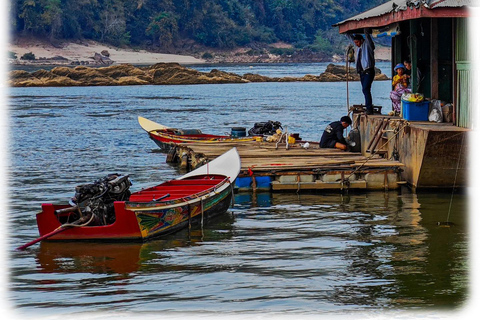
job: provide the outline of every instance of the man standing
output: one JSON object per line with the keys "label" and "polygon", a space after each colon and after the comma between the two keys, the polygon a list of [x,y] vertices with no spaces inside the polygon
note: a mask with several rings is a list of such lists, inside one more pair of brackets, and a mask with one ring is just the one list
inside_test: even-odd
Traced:
{"label": "man standing", "polygon": [[353,123],[352,122],[351,118],[347,116],[343,116],[340,121],[336,121],[329,124],[322,135],[320,143],[320,148],[335,148],[343,150],[347,150],[347,143],[343,135],[343,130]]}
{"label": "man standing", "polygon": [[350,35],[352,34],[347,34],[348,38],[354,43],[357,48],[356,55],[356,67],[357,73],[359,73],[363,92],[365,99],[366,114],[369,115],[373,114],[373,105],[371,92],[371,88],[375,75],[375,59],[374,54],[375,46],[370,33],[367,29],[364,29],[366,39],[360,34]]}

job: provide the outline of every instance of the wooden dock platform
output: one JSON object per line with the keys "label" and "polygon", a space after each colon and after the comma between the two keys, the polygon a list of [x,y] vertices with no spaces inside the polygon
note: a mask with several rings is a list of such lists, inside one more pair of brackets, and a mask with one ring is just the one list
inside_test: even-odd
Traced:
{"label": "wooden dock platform", "polygon": [[275,191],[288,190],[292,191],[326,189],[338,190],[355,189],[387,190],[396,189],[402,184],[400,174],[404,165],[397,161],[387,160],[376,154],[368,157],[364,156],[360,153],[347,152],[335,149],[320,149],[317,144],[311,142],[308,149],[303,148],[300,143],[295,143],[287,148],[285,143],[278,144],[261,141],[248,141],[244,142],[212,143],[199,143],[177,144],[170,151],[167,157],[167,162],[178,163],[187,170],[191,170],[215,158],[231,148],[236,147],[240,155],[242,165],[240,174],[235,185],[238,190],[271,190]]}

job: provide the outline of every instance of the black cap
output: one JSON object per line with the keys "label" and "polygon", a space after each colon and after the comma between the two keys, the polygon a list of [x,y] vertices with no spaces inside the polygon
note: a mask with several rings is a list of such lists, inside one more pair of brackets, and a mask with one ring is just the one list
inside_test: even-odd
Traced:
{"label": "black cap", "polygon": [[355,34],[353,37],[354,40],[364,40],[364,37],[360,34]]}
{"label": "black cap", "polygon": [[339,120],[342,122],[344,122],[348,124],[349,125],[353,124],[352,123],[352,121],[350,117],[348,116],[344,116]]}

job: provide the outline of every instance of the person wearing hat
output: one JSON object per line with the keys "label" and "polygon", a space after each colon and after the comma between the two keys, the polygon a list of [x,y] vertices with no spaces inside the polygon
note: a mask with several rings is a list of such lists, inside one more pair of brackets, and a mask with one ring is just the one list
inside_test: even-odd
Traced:
{"label": "person wearing hat", "polygon": [[324,131],[321,138],[320,143],[320,148],[335,148],[343,150],[347,150],[347,143],[343,135],[343,130],[353,123],[352,122],[351,118],[347,116],[343,116],[340,121],[336,121],[329,124]]}
{"label": "person wearing hat", "polygon": [[393,89],[390,94],[390,97],[392,101],[392,109],[396,115],[400,114],[401,108],[401,98],[404,93],[409,93],[412,91],[408,87],[409,77],[406,73],[406,68],[404,64],[400,63],[395,66],[394,71],[397,74],[393,78],[392,85]]}
{"label": "person wearing hat", "polygon": [[370,29],[364,28],[365,38],[360,34],[347,34],[347,36],[354,44],[357,47],[355,59],[357,73],[360,75],[360,79],[365,100],[366,114],[373,114],[373,102],[371,92],[371,88],[375,75],[375,58],[374,54],[375,46],[369,30]]}

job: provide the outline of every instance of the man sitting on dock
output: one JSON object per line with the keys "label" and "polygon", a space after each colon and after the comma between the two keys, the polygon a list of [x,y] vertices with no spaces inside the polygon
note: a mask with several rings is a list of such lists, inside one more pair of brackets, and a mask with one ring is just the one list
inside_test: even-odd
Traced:
{"label": "man sitting on dock", "polygon": [[320,144],[320,148],[337,148],[343,150],[347,150],[347,143],[343,135],[343,130],[347,128],[348,126],[352,124],[352,119],[348,116],[343,116],[340,121],[336,121],[329,124],[326,128],[321,138]]}

